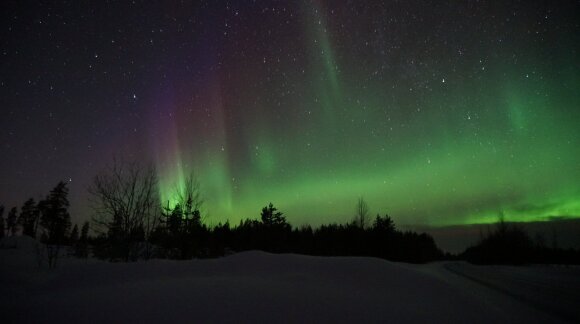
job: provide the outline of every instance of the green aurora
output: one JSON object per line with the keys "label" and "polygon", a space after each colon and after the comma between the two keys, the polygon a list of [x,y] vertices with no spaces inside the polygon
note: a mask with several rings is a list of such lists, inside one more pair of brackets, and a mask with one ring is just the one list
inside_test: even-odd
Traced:
{"label": "green aurora", "polygon": [[[332,14],[314,1],[300,20],[304,31],[301,41],[305,69],[296,69],[290,60],[282,60],[274,70],[257,65],[274,59],[275,55],[257,63],[249,59],[235,64],[251,66],[255,78],[274,81],[261,83],[259,91],[238,81],[247,76],[241,67],[225,60],[224,71],[230,63],[233,78],[213,78],[205,85],[209,98],[203,103],[213,112],[208,126],[183,116],[165,127],[171,129],[173,147],[158,154],[161,183],[160,199],[173,205],[175,188],[183,185],[185,175],[195,170],[205,198],[204,211],[210,224],[258,217],[261,207],[272,201],[294,225],[346,222],[353,218],[355,201],[360,195],[368,202],[372,213],[390,214],[398,224],[437,226],[495,222],[502,211],[508,221],[526,222],[580,217],[580,71],[573,37],[565,34],[553,42],[560,44],[559,51],[533,47],[530,40],[515,41],[513,47],[476,50],[476,41],[461,51],[468,52],[448,61],[439,57],[458,51],[440,47],[430,48],[440,56],[428,55],[421,51],[380,64],[377,56],[350,45],[338,22],[330,23]],[[292,90],[280,97],[278,79],[292,86]],[[176,111],[188,104],[171,104]],[[190,121],[191,128],[183,128],[183,120]]]}
{"label": "green aurora", "polygon": [[364,197],[372,216],[389,214],[400,228],[435,229],[443,235],[477,238],[476,224],[492,224],[502,213],[508,221],[541,222],[547,234],[558,219],[563,228],[580,217],[580,1],[393,1],[309,0],[287,1],[214,1],[111,1],[103,2],[49,1],[32,9],[18,1],[7,1],[2,31],[0,147],[0,202],[6,213],[31,197],[40,202],[60,180],[69,183],[72,223],[81,224],[94,218],[94,197],[87,191],[98,174],[115,160],[154,166],[158,175],[160,205],[174,207],[190,173],[197,177],[204,200],[201,217],[209,225],[260,217],[261,208],[272,202],[293,226],[351,222],[358,197]]}

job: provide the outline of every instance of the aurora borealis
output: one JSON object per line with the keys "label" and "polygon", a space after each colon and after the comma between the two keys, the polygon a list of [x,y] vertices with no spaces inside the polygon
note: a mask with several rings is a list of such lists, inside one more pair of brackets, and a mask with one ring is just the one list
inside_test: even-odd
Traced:
{"label": "aurora borealis", "polygon": [[115,157],[154,163],[159,173],[161,201],[172,200],[172,189],[192,170],[197,175],[205,198],[204,211],[210,224],[259,216],[260,208],[272,201],[294,225],[350,221],[357,198],[363,195],[373,213],[390,214],[397,223],[435,226],[494,222],[501,210],[509,221],[532,221],[580,217],[580,30],[578,1],[469,1],[451,4],[434,1],[303,1],[198,1],[190,3],[137,1],[100,4],[73,4],[60,1],[31,8],[17,1],[3,4],[0,87],[2,117],[0,121],[1,159],[0,203],[19,206],[28,196],[44,194],[61,179],[70,180],[72,218],[90,219],[85,190],[94,174]]}

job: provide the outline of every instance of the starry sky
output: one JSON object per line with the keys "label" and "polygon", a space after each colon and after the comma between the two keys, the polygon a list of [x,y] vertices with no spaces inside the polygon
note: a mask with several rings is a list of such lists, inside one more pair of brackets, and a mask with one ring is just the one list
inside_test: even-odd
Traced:
{"label": "starry sky", "polygon": [[294,225],[350,221],[358,197],[363,196],[373,213],[390,214],[398,224],[438,226],[494,222],[501,210],[508,220],[523,222],[580,217],[580,3],[576,1],[258,1],[38,1],[2,1],[0,12],[0,204],[19,207],[28,197],[41,198],[60,180],[69,181],[72,218],[76,223],[91,218],[87,190],[93,176],[115,157],[155,165],[159,179],[159,197],[162,202],[174,200],[172,190],[192,170],[197,175],[205,198],[203,211],[209,224],[258,217],[261,207],[272,201]]}

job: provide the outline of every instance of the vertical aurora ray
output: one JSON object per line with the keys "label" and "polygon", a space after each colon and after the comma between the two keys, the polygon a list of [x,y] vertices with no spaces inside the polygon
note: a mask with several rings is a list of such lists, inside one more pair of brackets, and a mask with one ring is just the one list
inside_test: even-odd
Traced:
{"label": "vertical aurora ray", "polygon": [[[202,218],[207,219],[210,214],[227,215],[232,214],[232,187],[229,166],[229,144],[226,121],[227,116],[224,109],[222,87],[219,73],[210,69],[192,78],[191,72],[173,62],[166,63],[173,68],[171,75],[164,75],[160,87],[155,90],[156,96],[150,117],[152,142],[159,179],[159,198],[164,206],[174,207],[178,196],[183,196],[187,180],[191,174],[199,184],[202,201]],[[217,35],[215,31],[207,34],[198,34],[195,38],[188,40],[198,45],[193,52],[185,54],[189,62],[194,61],[201,66],[213,66],[218,64],[217,54],[220,46],[216,41]],[[209,25],[216,23],[209,17],[204,17],[204,21]],[[174,42],[183,42],[179,38],[175,37]]]}
{"label": "vertical aurora ray", "polygon": [[332,47],[331,46],[327,28],[327,23],[322,13],[322,7],[320,1],[313,0],[313,9],[314,20],[311,24],[315,34],[314,42],[319,44],[320,54],[324,63],[324,69],[327,80],[330,86],[330,93],[333,98],[339,98],[340,92],[338,74],[339,68],[333,53]]}
{"label": "vertical aurora ray", "polygon": [[[209,81],[207,102],[202,105],[207,106],[208,113],[203,121],[197,120],[187,113],[187,104],[179,103],[170,95],[165,95],[158,105],[159,109],[158,116],[155,123],[157,137],[155,141],[156,163],[159,174],[159,197],[165,207],[168,203],[171,209],[177,202],[178,192],[184,192],[187,177],[192,173],[200,183],[204,204],[210,207],[211,211],[220,214],[231,214],[231,188],[228,167],[228,144],[224,122],[224,114],[219,92],[219,84]],[[208,208],[203,208],[202,212],[207,216]]]}
{"label": "vertical aurora ray", "polygon": [[339,67],[334,55],[328,30],[325,12],[320,1],[314,0],[310,2],[311,6],[307,6],[304,10],[308,15],[307,20],[306,33],[311,44],[308,48],[311,52],[313,65],[313,77],[317,78],[318,88],[317,95],[321,97],[314,100],[320,100],[319,104],[322,108],[324,112],[324,118],[329,125],[335,121],[337,108],[342,105],[343,98],[342,98],[338,75]]}
{"label": "vertical aurora ray", "polygon": [[185,177],[178,132],[175,97],[172,91],[168,90],[161,94],[156,104],[153,117],[151,118],[154,137],[152,137],[156,168],[158,173],[159,187],[159,199],[163,207],[173,208],[178,203],[176,192],[183,191],[185,184]]}

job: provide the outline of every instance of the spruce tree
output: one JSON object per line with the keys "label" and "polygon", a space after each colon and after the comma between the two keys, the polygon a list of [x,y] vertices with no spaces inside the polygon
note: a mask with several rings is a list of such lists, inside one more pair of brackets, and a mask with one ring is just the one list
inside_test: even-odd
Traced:
{"label": "spruce tree", "polygon": [[60,181],[57,185],[50,193],[41,205],[42,207],[40,221],[44,231],[42,239],[47,246],[49,262],[49,267],[54,267],[59,253],[60,246],[66,243],[67,234],[71,226],[70,216],[68,212],[69,202],[67,197],[68,195],[68,189],[65,182]]}
{"label": "spruce tree", "polygon": [[2,239],[4,237],[5,233],[5,224],[3,215],[4,211],[4,206],[2,205],[0,205],[0,239]]}
{"label": "spruce tree", "polygon": [[70,216],[68,212],[69,202],[67,197],[68,195],[68,189],[65,183],[61,181],[57,185],[50,193],[45,202],[41,218],[41,224],[46,232],[50,244],[61,244],[65,243],[66,235],[71,225]]}
{"label": "spruce tree", "polygon": [[79,225],[75,224],[71,232],[69,239],[71,245],[75,245],[78,242],[79,238],[79,233],[78,226]]}
{"label": "spruce tree", "polygon": [[24,204],[21,210],[19,218],[19,222],[21,225],[23,230],[23,234],[35,238],[36,236],[36,231],[37,225],[39,218],[39,211],[35,202],[33,198],[29,198]]}
{"label": "spruce tree", "polygon": [[83,225],[81,230],[80,241],[87,241],[88,239],[89,226],[89,222],[85,222]]}
{"label": "spruce tree", "polygon": [[75,254],[77,257],[86,258],[88,255],[88,238],[89,226],[89,222],[85,222],[82,227],[80,237],[75,247]]}
{"label": "spruce tree", "polygon": [[16,226],[17,224],[17,208],[13,207],[8,214],[6,222],[7,222],[7,230],[10,235],[14,236],[16,232],[17,228]]}
{"label": "spruce tree", "polygon": [[267,227],[287,227],[288,225],[285,218],[282,213],[275,208],[271,202],[269,205],[263,208],[261,214],[262,223]]}

